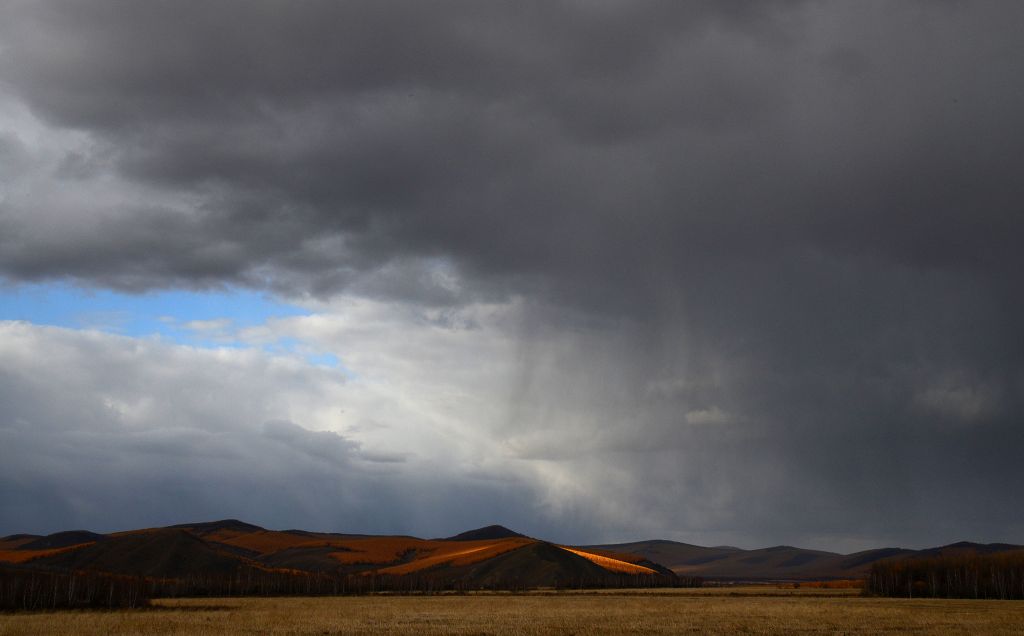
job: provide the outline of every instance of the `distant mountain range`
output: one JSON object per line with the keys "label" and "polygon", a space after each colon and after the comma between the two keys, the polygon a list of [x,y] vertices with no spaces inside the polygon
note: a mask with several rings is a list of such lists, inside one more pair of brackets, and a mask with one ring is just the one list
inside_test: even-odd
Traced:
{"label": "distant mountain range", "polygon": [[893,557],[910,558],[980,553],[980,554],[1024,550],[1024,546],[998,543],[984,544],[965,542],[921,550],[897,548],[883,548],[845,554],[783,546],[746,550],[733,547],[706,547],[665,540],[650,540],[639,542],[586,546],[582,549],[609,550],[621,553],[638,555],[645,559],[658,563],[680,575],[697,576],[708,579],[757,581],[761,580],[784,581],[851,579],[864,578],[873,563]]}
{"label": "distant mountain range", "polygon": [[487,526],[442,539],[326,533],[297,530],[272,531],[235,519],[104,534],[76,530],[42,536],[21,534],[0,538],[0,565],[55,571],[90,571],[169,579],[193,576],[230,576],[244,568],[273,573],[327,573],[339,575],[417,575],[459,582],[471,587],[485,587],[511,581],[526,587],[552,586],[569,581],[594,581],[622,575],[657,578],[678,576],[728,580],[817,580],[862,578],[875,561],[887,558],[1002,552],[1024,549],[1019,545],[959,543],[926,550],[876,549],[846,555],[786,546],[749,550],[730,547],[705,547],[664,540],[585,546],[559,545],[528,537],[501,526]]}

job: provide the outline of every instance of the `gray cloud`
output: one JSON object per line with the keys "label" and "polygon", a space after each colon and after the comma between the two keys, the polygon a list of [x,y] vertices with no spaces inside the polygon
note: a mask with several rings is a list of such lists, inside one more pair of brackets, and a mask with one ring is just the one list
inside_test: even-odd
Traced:
{"label": "gray cloud", "polygon": [[[751,46],[774,28],[768,8],[739,9],[720,3],[682,9],[656,3],[637,9],[614,4],[597,8],[542,4],[483,8],[471,3],[425,6],[375,3],[324,4],[292,12],[273,5],[203,4],[192,11],[118,3],[73,6],[22,4],[10,8],[2,76],[45,122],[88,131],[121,177],[174,192],[181,214],[143,204],[107,214],[104,235],[122,234],[115,250],[63,236],[69,263],[36,258],[24,241],[8,246],[5,270],[13,277],[75,276],[133,288],[239,279],[254,283],[269,279],[323,293],[351,283],[353,273],[377,268],[397,254],[452,254],[463,267],[494,275],[534,274],[591,258],[606,238],[600,225],[573,250],[562,240],[595,214],[616,225],[620,207],[647,208],[631,180],[649,179],[650,147],[618,152],[606,143],[634,144],[670,130],[740,125],[765,102],[768,81],[737,58],[716,69],[716,35]],[[324,255],[315,248],[326,236],[346,240]],[[148,258],[123,253],[130,244]],[[635,30],[621,31],[622,22],[635,22]]]}
{"label": "gray cloud", "polygon": [[[1010,450],[1019,447],[1024,381],[1021,222],[1024,91],[1018,41],[1024,9],[1014,3],[499,3],[198,3],[191,6],[98,2],[14,2],[0,11],[0,85],[9,99],[27,106],[44,136],[67,139],[45,153],[11,126],[0,138],[0,166],[20,166],[0,202],[0,271],[10,282],[71,278],[88,285],[135,290],[243,284],[323,301],[350,294],[454,311],[478,302],[524,303],[505,330],[517,334],[516,373],[504,390],[506,413],[483,427],[520,457],[543,463],[585,492],[600,483],[632,512],[647,515],[649,530],[745,541],[898,542],[1004,538],[1022,523],[1001,485],[1021,481]],[[667,495],[688,502],[665,513]]]}

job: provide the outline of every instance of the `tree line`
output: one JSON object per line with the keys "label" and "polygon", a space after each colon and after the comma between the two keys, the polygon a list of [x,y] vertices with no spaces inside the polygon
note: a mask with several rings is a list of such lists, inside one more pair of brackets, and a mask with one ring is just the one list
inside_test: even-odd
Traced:
{"label": "tree line", "polygon": [[144,579],[137,577],[114,575],[95,572],[57,572],[10,568],[0,568],[0,610],[38,610],[72,608],[134,608],[146,606],[149,601],[149,587]]}
{"label": "tree line", "polygon": [[[424,594],[486,590],[497,591],[526,591],[537,587],[532,582],[514,577],[498,578],[483,584],[426,572],[401,575],[357,574],[271,570],[252,567],[242,568],[230,574],[201,573],[173,579],[117,575],[88,571],[63,572],[12,567],[0,569],[0,609],[33,610],[85,607],[106,608],[142,608],[153,598],[258,596],[304,596],[359,595],[379,593]],[[597,577],[569,577],[555,581],[555,589],[698,587],[704,582],[698,577],[682,577],[666,575],[609,574]]]}
{"label": "tree line", "polygon": [[[154,581],[151,591],[152,597],[236,596],[292,596],[357,595],[380,593],[415,594],[448,592],[493,591],[526,591],[538,587],[533,581],[513,577],[497,578],[487,582],[479,582],[427,572],[397,575],[369,573],[363,574],[341,574],[326,572],[275,571],[247,568],[230,575],[193,575],[178,579]],[[568,577],[554,582],[554,589],[698,587],[704,582],[696,577],[683,577],[663,575],[610,574],[597,577]]]}
{"label": "tree line", "polygon": [[865,584],[865,593],[879,596],[990,599],[1024,599],[1024,551],[991,554],[975,554],[884,560],[873,564]]}

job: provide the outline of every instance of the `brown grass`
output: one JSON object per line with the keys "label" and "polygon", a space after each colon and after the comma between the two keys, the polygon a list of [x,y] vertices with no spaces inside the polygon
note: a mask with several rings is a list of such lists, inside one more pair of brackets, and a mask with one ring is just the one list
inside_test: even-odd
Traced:
{"label": "brown grass", "polygon": [[337,542],[332,542],[305,536],[273,531],[260,531],[243,533],[235,530],[224,530],[206,535],[206,539],[251,550],[263,555],[294,547],[305,546],[309,547],[318,546],[333,545]]}
{"label": "brown grass", "polygon": [[37,558],[56,555],[86,547],[94,544],[96,542],[87,542],[79,544],[57,548],[34,550],[0,550],[0,562],[15,564],[25,563]]}
{"label": "brown grass", "polygon": [[[209,534],[204,538],[251,550],[264,555],[291,548],[332,547],[339,551],[329,553],[341,565],[359,564],[385,566],[377,572],[388,574],[405,574],[445,563],[457,565],[466,565],[489,558],[519,547],[533,541],[528,539],[507,539],[458,542],[426,540],[406,537],[384,537],[344,538],[325,536],[305,536],[273,531],[241,532],[229,529]],[[407,563],[397,563],[411,556],[412,561]]]}
{"label": "brown grass", "polygon": [[110,612],[84,611],[25,614],[0,614],[0,635],[57,634],[231,634],[311,635],[316,634],[606,634],[632,633],[659,634],[697,633],[708,634],[756,633],[761,634],[1024,634],[1024,603],[1009,601],[926,600],[863,598],[852,592],[816,590],[811,594],[795,590],[775,590],[767,585],[752,589],[734,588],[586,593],[508,594],[480,594],[461,596],[374,596],[368,597],[170,600],[158,601],[159,609]]}
{"label": "brown grass", "polygon": [[803,582],[794,584],[795,587],[822,588],[827,589],[863,589],[865,582],[863,579],[836,579],[838,580],[816,581]]}
{"label": "brown grass", "polygon": [[[335,542],[331,545],[344,548],[348,551],[331,553],[331,557],[343,564],[374,564],[379,565],[396,564],[377,572],[392,574],[404,574],[443,563],[453,562],[457,565],[467,565],[525,545],[534,540],[517,538],[471,541],[436,541],[396,537],[356,539]],[[396,563],[409,553],[414,554],[410,563]]]}
{"label": "brown grass", "polygon": [[0,551],[14,550],[27,543],[29,543],[37,539],[39,537],[31,536],[13,539],[2,541],[0,541]]}
{"label": "brown grass", "polygon": [[387,564],[399,561],[404,554],[410,551],[414,551],[418,554],[427,548],[430,542],[414,539],[387,537],[389,538],[381,538],[355,539],[336,545],[348,551],[331,553],[331,557],[343,564],[354,564],[358,563],[371,564]]}
{"label": "brown grass", "polygon": [[383,574],[404,575],[430,568],[438,565],[447,564],[455,566],[470,565],[499,555],[534,542],[530,539],[510,538],[511,539],[453,542],[443,542],[432,548],[429,556],[422,557],[408,563],[381,569],[376,572]]}

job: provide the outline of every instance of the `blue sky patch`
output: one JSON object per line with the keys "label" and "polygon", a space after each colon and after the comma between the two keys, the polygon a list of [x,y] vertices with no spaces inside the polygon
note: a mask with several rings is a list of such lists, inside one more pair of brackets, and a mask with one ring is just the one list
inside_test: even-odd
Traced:
{"label": "blue sky patch", "polygon": [[95,330],[133,337],[157,337],[173,343],[204,348],[249,348],[255,346],[270,354],[300,356],[310,365],[338,369],[350,377],[356,377],[334,354],[317,349],[294,337],[283,337],[257,346],[238,339],[237,332],[241,329],[265,324],[269,319],[310,315],[307,309],[281,302],[268,294],[240,288],[229,288],[218,291],[188,291],[178,290],[131,294],[108,290],[83,288],[63,281],[13,286],[0,286],[0,320],[20,320],[38,324],[74,329]]}
{"label": "blue sky patch", "polygon": [[178,290],[133,294],[104,290],[87,289],[66,283],[41,283],[0,288],[0,320],[22,320],[38,324],[77,329],[89,329],[135,337],[157,336],[176,343],[206,347],[241,346],[229,335],[237,329],[264,324],[271,318],[308,315],[308,311],[296,306],[283,303],[263,293],[233,287],[222,291],[200,292]]}

